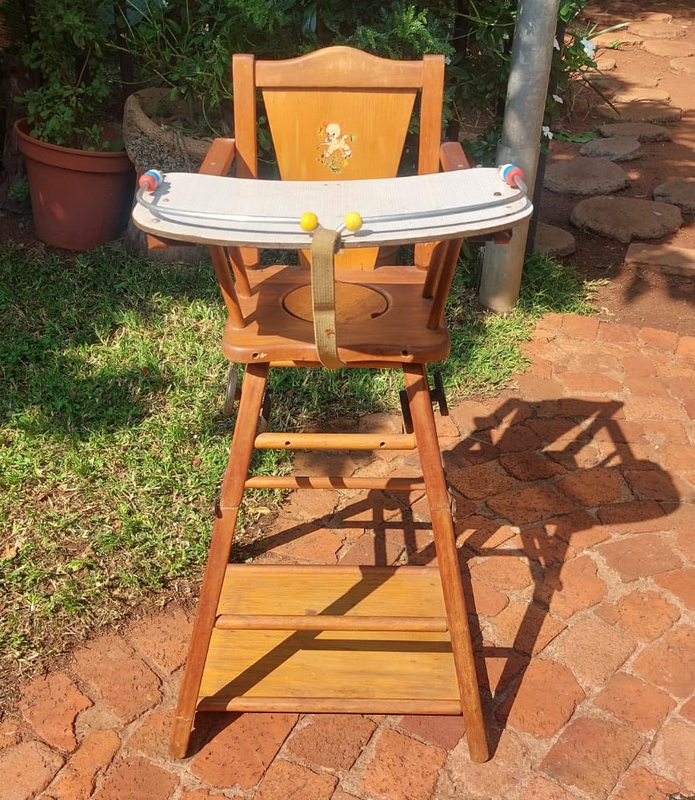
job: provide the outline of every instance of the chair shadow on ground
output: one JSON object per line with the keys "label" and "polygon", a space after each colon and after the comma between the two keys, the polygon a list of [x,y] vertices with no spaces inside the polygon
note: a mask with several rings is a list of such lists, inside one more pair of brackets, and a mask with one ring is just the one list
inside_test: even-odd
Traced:
{"label": "chair shadow on ground", "polygon": [[[596,527],[644,522],[671,514],[681,502],[673,480],[658,464],[638,457],[629,441],[629,432],[621,427],[621,402],[564,398],[531,403],[517,399],[507,399],[487,417],[476,417],[470,434],[444,453],[444,463],[458,510],[455,517],[460,566],[478,662],[478,679],[482,692],[490,749],[493,755],[531,657],[546,644],[538,639],[555,600],[563,591],[562,567],[576,554],[591,552],[593,544],[587,533]],[[273,549],[325,528],[338,531],[363,527],[372,533],[370,563],[380,566],[404,563],[422,565],[435,563],[436,553],[430,525],[418,500],[423,493],[355,492],[335,514],[310,522],[284,525],[261,541],[267,558]],[[491,559],[512,558],[528,560],[532,578],[524,612],[511,635],[490,638],[490,622],[478,610],[472,581],[477,567]],[[302,648],[314,646],[317,632],[291,633],[272,654],[253,665],[254,675],[267,674],[282,659]],[[359,602],[371,590],[359,583],[319,614],[342,614]],[[197,730],[190,746],[195,752],[235,717],[228,713],[211,725],[196,719]],[[243,679],[240,675],[225,688],[225,694]],[[341,458],[331,455],[333,475]],[[494,643],[494,638],[507,639],[503,644]],[[394,647],[394,657],[404,643]]]}

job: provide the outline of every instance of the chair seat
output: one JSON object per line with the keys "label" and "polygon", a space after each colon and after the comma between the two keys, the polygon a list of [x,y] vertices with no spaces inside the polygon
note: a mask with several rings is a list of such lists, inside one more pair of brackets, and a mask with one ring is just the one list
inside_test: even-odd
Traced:
{"label": "chair seat", "polygon": [[[391,267],[370,271],[336,270],[336,310],[338,353],[345,364],[362,365],[378,363],[428,363],[445,359],[450,349],[449,335],[445,325],[430,331],[427,325],[432,305],[432,299],[422,297],[423,272],[413,267]],[[279,265],[260,269],[249,273],[251,297],[238,297],[247,325],[239,330],[227,322],[221,347],[227,359],[237,363],[268,363],[319,364],[314,335],[311,308],[310,274],[308,270]]]}

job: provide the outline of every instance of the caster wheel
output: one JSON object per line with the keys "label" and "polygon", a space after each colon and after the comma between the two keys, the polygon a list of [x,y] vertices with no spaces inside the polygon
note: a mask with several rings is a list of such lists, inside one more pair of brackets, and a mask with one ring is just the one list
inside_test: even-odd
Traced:
{"label": "caster wheel", "polygon": [[223,409],[224,416],[231,416],[234,411],[235,402],[240,398],[240,389],[238,386],[238,372],[236,366],[232,365],[229,369]]}

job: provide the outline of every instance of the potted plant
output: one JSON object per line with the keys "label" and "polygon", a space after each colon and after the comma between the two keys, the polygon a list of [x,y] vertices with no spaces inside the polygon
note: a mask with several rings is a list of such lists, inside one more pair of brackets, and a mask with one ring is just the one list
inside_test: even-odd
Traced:
{"label": "potted plant", "polygon": [[88,250],[114,238],[125,228],[132,198],[134,171],[123,147],[119,126],[109,122],[119,115],[120,88],[117,56],[110,44],[115,35],[114,8],[110,0],[32,0],[29,6],[28,24],[22,57],[34,76],[35,86],[25,91],[21,99],[27,115],[15,123],[18,145],[25,159],[37,236],[46,243],[71,250]]}

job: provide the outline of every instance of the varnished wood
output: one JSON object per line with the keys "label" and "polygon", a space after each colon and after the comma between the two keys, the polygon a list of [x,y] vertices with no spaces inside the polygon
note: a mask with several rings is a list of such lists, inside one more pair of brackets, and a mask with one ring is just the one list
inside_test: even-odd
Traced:
{"label": "varnished wood", "polygon": [[[351,323],[359,324],[367,322],[379,316],[387,310],[388,304],[387,298],[374,288],[357,284],[338,282],[335,286],[336,322],[340,324]],[[299,319],[307,321],[313,321],[311,287],[307,284],[291,291],[284,297],[283,306],[288,312]]]}
{"label": "varnished wood", "polygon": [[395,491],[410,491],[415,489],[424,488],[424,481],[420,478],[383,478],[328,476],[258,476],[247,479],[244,488],[261,489],[345,489]]}
{"label": "varnished wood", "polygon": [[240,713],[270,711],[293,713],[333,713],[413,715],[460,715],[461,707],[459,699],[445,700],[382,699],[377,698],[357,699],[353,698],[277,697],[237,697],[229,699],[222,696],[202,698],[198,704],[198,709],[202,711],[218,712],[223,711]]}
{"label": "varnished wood", "polygon": [[219,615],[214,626],[222,630],[281,630],[304,631],[374,631],[445,632],[449,629],[445,618],[392,616],[388,617],[345,616],[337,615]]}
{"label": "varnished wood", "polygon": [[415,437],[411,434],[362,434],[320,433],[261,433],[255,438],[254,445],[255,449],[284,449],[289,450],[300,449],[323,450],[410,450],[415,449]]}

